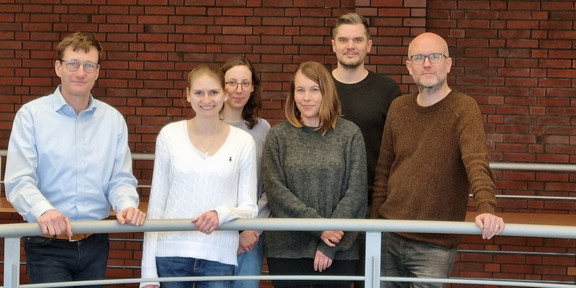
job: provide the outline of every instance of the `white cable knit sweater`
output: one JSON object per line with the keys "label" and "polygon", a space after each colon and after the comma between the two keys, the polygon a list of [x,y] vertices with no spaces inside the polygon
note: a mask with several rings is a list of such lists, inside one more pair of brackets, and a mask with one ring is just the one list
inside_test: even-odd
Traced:
{"label": "white cable knit sweater", "polygon": [[[196,149],[190,142],[185,120],[166,125],[159,134],[157,140],[152,184],[147,215],[147,219],[192,219],[209,210],[216,210],[221,224],[237,218],[254,218],[259,210],[256,204],[257,187],[256,150],[252,136],[238,128],[232,127],[225,142],[216,154],[207,157]],[[146,232],[144,238],[142,269],[142,278],[158,278],[155,257],[190,257],[214,261],[237,266],[238,231],[216,231],[208,235],[194,231],[194,224],[190,223],[190,231],[170,232]],[[157,283],[142,283],[141,287],[147,284],[159,284]]]}

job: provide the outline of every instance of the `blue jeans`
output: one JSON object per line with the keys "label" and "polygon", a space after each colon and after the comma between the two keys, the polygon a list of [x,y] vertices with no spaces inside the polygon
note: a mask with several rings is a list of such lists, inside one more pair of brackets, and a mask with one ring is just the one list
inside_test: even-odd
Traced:
{"label": "blue jeans", "polygon": [[[234,269],[234,275],[261,275],[263,258],[263,247],[264,237],[265,233],[261,233],[257,244],[254,249],[246,253],[238,255],[238,265]],[[237,281],[233,281],[233,288],[258,288],[260,280],[239,280]]]}
{"label": "blue jeans", "polygon": [[[415,241],[402,237],[394,233],[383,233],[382,238],[382,253],[381,276],[394,277],[442,278],[447,278],[450,276],[455,260],[456,249],[451,249],[423,242]],[[387,288],[406,288],[410,287],[427,288],[438,288],[445,287],[444,283],[394,282],[388,282],[382,281],[381,286]]]}
{"label": "blue jeans", "polygon": [[[98,280],[104,279],[106,270],[109,251],[110,246],[108,234],[94,234],[87,238],[79,241],[71,242],[64,240],[36,236],[32,237],[25,237],[24,242],[24,246],[26,254],[26,265],[30,283],[64,282],[69,281]],[[91,286],[77,286],[82,287],[98,288],[103,286],[97,285]]]}
{"label": "blue jeans", "polygon": [[[160,277],[177,277],[200,276],[228,276],[232,275],[234,267],[233,265],[225,264],[219,262],[193,258],[183,257],[156,257],[156,263],[158,275]],[[165,282],[161,282],[161,288],[168,288],[230,288],[232,281],[228,280],[229,281],[211,281]]]}

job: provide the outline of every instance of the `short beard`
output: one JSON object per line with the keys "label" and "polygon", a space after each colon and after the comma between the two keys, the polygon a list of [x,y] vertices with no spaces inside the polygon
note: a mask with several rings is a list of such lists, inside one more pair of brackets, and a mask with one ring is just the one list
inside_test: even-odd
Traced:
{"label": "short beard", "polygon": [[344,68],[346,70],[355,70],[360,67],[363,63],[361,61],[349,64],[350,63],[345,63],[341,61],[339,61],[340,64],[342,68]]}
{"label": "short beard", "polygon": [[425,93],[430,93],[432,94],[441,89],[442,85],[442,83],[434,83],[436,84],[431,84],[425,85],[419,84],[417,85],[420,92],[423,92],[424,90],[428,91]]}
{"label": "short beard", "polygon": [[444,84],[447,80],[447,78],[442,78],[444,79],[438,79],[437,83],[424,85],[422,83],[418,83],[417,85],[419,88],[419,90],[428,89],[426,90],[432,91],[436,91],[440,89]]}

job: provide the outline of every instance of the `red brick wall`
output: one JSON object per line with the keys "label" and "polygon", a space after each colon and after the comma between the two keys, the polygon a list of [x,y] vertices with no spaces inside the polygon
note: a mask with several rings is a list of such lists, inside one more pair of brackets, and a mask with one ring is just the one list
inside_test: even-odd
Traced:
{"label": "red brick wall", "polygon": [[[576,9],[574,1],[470,0],[328,0],[320,1],[298,0],[59,0],[37,1],[0,0],[0,149],[6,149],[14,112],[24,103],[52,91],[59,81],[54,72],[55,46],[67,34],[80,30],[93,32],[102,43],[106,51],[100,77],[93,92],[95,96],[113,105],[126,115],[130,133],[130,145],[135,153],[152,153],[157,132],[165,124],[191,115],[183,100],[186,74],[198,63],[222,64],[230,56],[245,55],[255,63],[263,81],[263,116],[275,124],[283,118],[282,104],[291,74],[300,62],[313,59],[333,68],[335,61],[330,45],[331,26],[339,15],[355,10],[369,18],[374,45],[367,62],[369,69],[388,74],[398,81],[404,93],[415,89],[404,65],[408,44],[412,37],[424,31],[436,32],[447,39],[455,62],[449,80],[453,88],[466,92],[478,101],[484,114],[492,161],[553,163],[566,164],[576,162],[576,128],[571,127],[576,121],[575,81]],[[496,171],[498,193],[508,195],[575,196],[574,173],[546,172]],[[461,255],[454,274],[467,276],[480,266],[481,276],[509,276],[514,267],[530,267],[526,277],[532,279],[541,273],[550,274],[542,278],[574,280],[574,261],[563,261],[565,273],[550,273],[545,259],[502,257],[486,259]],[[574,213],[574,201],[511,199],[498,201],[503,212]],[[479,237],[465,237],[465,245],[490,249],[533,249],[539,245],[559,245],[552,240],[507,239],[477,243]],[[149,184],[151,163],[137,160],[135,173],[142,184]],[[110,261],[134,265],[131,256],[139,257],[137,245],[130,244],[117,250],[135,249],[134,255],[124,252]],[[574,242],[562,242],[563,251],[574,251]]]}

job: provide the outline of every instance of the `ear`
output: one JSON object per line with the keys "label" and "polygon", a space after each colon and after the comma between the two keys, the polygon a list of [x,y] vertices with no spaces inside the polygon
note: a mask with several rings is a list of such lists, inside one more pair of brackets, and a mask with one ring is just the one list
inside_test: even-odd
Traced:
{"label": "ear", "polygon": [[99,76],[100,66],[101,68],[100,64],[96,69],[97,70],[93,73],[96,73],[95,78],[95,80],[97,80]]}
{"label": "ear", "polygon": [[446,67],[447,73],[449,73],[451,69],[452,63],[453,65],[453,59],[450,57],[449,56],[446,60]]}
{"label": "ear", "polygon": [[406,61],[406,67],[410,75],[413,75],[412,70],[412,65],[411,61],[407,60]]}
{"label": "ear", "polygon": [[54,66],[55,72],[58,77],[61,77],[61,74],[60,69],[62,68],[61,61],[57,60],[55,60],[55,62]]}
{"label": "ear", "polygon": [[372,45],[373,43],[371,38],[370,40],[368,40],[367,48],[367,52],[368,54],[371,50]]}
{"label": "ear", "polygon": [[334,52],[336,52],[335,46],[335,42],[333,38],[331,41],[332,48],[332,52],[336,53]]}
{"label": "ear", "polygon": [[190,88],[188,87],[186,87],[186,98],[189,103],[191,103]]}

